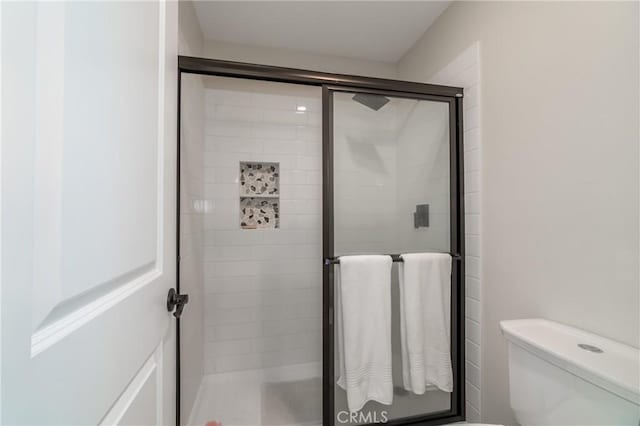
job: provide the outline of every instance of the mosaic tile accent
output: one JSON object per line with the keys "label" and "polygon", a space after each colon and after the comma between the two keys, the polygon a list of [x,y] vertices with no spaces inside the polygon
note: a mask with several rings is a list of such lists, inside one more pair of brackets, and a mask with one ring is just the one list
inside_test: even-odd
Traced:
{"label": "mosaic tile accent", "polygon": [[277,198],[257,197],[240,197],[240,223],[242,229],[272,229],[279,228],[279,201]]}
{"label": "mosaic tile accent", "polygon": [[279,196],[279,163],[248,162],[240,162],[240,192],[242,196]]}

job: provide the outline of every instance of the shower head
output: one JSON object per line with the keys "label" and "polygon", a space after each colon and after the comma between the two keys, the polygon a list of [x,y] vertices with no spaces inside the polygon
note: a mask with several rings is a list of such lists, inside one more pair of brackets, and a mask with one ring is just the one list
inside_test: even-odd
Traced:
{"label": "shower head", "polygon": [[354,95],[352,99],[357,102],[375,111],[379,110],[390,101],[387,97],[381,95],[367,94],[358,93]]}

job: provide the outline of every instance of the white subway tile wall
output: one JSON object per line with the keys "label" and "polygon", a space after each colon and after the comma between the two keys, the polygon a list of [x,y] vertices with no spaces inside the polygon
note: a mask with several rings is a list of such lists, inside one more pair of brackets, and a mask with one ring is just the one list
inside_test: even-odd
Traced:
{"label": "white subway tile wall", "polygon": [[457,86],[464,88],[463,112],[464,116],[464,151],[465,215],[466,268],[466,359],[467,420],[471,422],[481,422],[481,364],[482,282],[481,259],[482,248],[481,241],[481,165],[482,161],[481,148],[480,62],[480,44],[476,42],[461,53],[451,62],[430,79],[431,83]]}
{"label": "white subway tile wall", "polygon": [[[204,222],[205,374],[274,367],[321,361],[321,283],[322,279],[321,250],[321,93],[319,89],[263,83],[264,91],[257,86],[247,91],[208,88],[205,95],[206,125],[204,164],[205,197],[211,201],[212,207]],[[241,162],[279,163],[280,172],[280,221],[278,229],[241,229],[239,221],[239,166]],[[297,106],[306,105],[305,113],[297,113]]]}

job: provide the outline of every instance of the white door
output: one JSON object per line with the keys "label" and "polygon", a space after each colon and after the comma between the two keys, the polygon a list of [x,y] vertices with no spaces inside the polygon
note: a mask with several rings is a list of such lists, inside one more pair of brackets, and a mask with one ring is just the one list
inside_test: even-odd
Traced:
{"label": "white door", "polygon": [[1,276],[1,424],[73,425],[118,424],[174,424],[175,396],[174,320],[165,309],[167,290],[175,284],[175,136],[177,8],[175,2],[106,2],[4,3],[0,5],[2,31]]}

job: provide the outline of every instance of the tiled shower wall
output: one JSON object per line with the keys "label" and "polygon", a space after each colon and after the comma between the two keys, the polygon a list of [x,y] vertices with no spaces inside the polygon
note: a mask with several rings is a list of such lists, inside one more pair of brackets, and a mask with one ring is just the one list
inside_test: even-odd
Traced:
{"label": "tiled shower wall", "polygon": [[[272,83],[258,83],[242,82],[242,90],[228,89],[223,79],[212,79],[205,95],[206,127],[205,157],[205,196],[210,205],[205,220],[205,370],[206,374],[306,363],[319,363],[321,359],[321,161],[321,94],[319,89],[294,87]],[[239,218],[239,171],[240,161],[278,163],[280,171],[280,220],[278,229],[241,229]],[[304,113],[296,112],[299,106],[307,107]]]}
{"label": "tiled shower wall", "polygon": [[[417,251],[449,251],[450,238],[449,213],[449,104],[395,99],[377,111],[373,111],[351,100],[351,95],[343,96],[337,93],[334,108],[335,141],[334,146],[335,254],[382,253],[397,253]],[[429,227],[414,228],[413,212],[419,204],[429,204]]]}
{"label": "tiled shower wall", "polygon": [[468,48],[430,79],[430,83],[464,87],[464,129],[465,207],[466,283],[466,375],[467,417],[469,421],[481,422],[481,335],[482,313],[481,305],[482,287],[481,252],[481,166],[480,73],[480,44],[476,42]]}
{"label": "tiled shower wall", "polygon": [[[419,101],[411,108],[403,122],[397,137],[398,180],[399,184],[396,193],[395,203],[398,209],[395,229],[401,252],[412,251],[431,251],[450,252],[450,202],[449,107],[447,103]],[[416,205],[429,204],[429,227],[414,228],[413,214],[416,210]]]}

